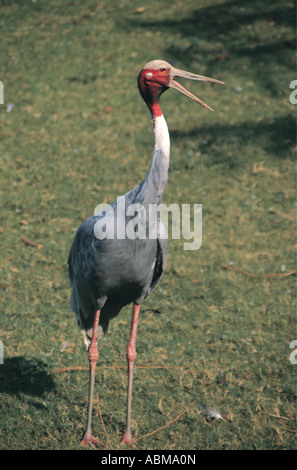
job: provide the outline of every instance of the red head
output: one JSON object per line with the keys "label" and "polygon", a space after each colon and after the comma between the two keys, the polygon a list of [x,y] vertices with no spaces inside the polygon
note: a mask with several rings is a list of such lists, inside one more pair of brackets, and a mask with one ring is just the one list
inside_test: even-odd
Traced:
{"label": "red head", "polygon": [[145,65],[138,77],[138,84],[139,90],[151,113],[154,118],[162,115],[162,114],[159,104],[159,99],[162,93],[169,88],[173,88],[181,92],[211,111],[212,109],[174,80],[176,76],[194,80],[205,81],[221,84],[223,84],[223,82],[207,77],[201,76],[173,68],[169,63],[162,60],[153,60]]}

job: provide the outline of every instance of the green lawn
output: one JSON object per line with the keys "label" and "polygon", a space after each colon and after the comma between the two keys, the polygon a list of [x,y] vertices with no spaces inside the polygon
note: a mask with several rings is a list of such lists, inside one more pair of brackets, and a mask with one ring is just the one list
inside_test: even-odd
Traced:
{"label": "green lawn", "polygon": [[[160,103],[171,134],[171,165],[164,203],[203,204],[203,243],[199,251],[183,251],[183,240],[170,240],[167,267],[163,280],[141,308],[133,398],[132,427],[139,449],[293,449],[296,445],[296,365],[290,364],[290,342],[296,339],[296,275],[287,275],[296,269],[296,232],[295,109],[289,100],[291,81],[295,79],[295,7],[293,1],[245,2],[214,0],[185,1],[151,0],[140,3],[128,1],[16,1],[2,0],[0,20],[0,78],[4,85],[4,105],[0,105],[1,207],[1,286],[2,302],[0,337],[4,347],[4,364],[0,366],[0,449],[77,449],[86,424],[88,384],[88,357],[69,305],[70,291],[66,263],[73,237],[81,222],[102,202],[110,203],[140,182],[149,168],[153,147],[152,123],[135,81],[142,66],[151,59],[163,59],[185,70],[226,81],[224,88],[196,82],[185,85],[216,111],[211,113],[172,90],[163,95]],[[131,307],[127,307],[110,325],[109,333],[99,346],[100,357],[96,379],[93,432],[100,440],[99,449],[120,449],[120,438],[125,427],[126,391],[125,349],[129,331]],[[225,420],[209,422],[198,411],[198,405],[215,407]],[[23,236],[39,246],[24,244]],[[243,272],[221,268],[226,265]]]}

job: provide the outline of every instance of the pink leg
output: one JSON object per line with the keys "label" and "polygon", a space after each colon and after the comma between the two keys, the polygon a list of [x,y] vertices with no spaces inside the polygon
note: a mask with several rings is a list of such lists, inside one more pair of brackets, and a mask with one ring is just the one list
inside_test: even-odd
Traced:
{"label": "pink leg", "polygon": [[87,429],[81,442],[80,445],[85,446],[93,446],[93,444],[97,444],[98,440],[92,435],[91,426],[92,417],[93,399],[94,388],[95,376],[96,363],[99,358],[99,354],[97,348],[97,335],[96,335],[99,322],[100,310],[96,310],[95,317],[93,328],[93,332],[91,342],[88,351],[90,366],[90,380],[89,393],[88,414],[88,418]]}
{"label": "pink leg", "polygon": [[134,447],[135,443],[132,439],[130,424],[131,426],[131,413],[132,395],[133,373],[133,368],[134,362],[136,358],[136,337],[140,306],[134,303],[133,308],[132,318],[128,343],[126,353],[128,364],[128,388],[127,409],[127,413],[126,430],[122,438],[121,443]]}

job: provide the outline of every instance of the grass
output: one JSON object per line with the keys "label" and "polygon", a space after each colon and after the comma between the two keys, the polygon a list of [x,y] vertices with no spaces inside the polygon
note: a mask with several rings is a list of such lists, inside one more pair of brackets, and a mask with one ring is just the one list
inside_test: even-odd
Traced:
{"label": "grass", "polygon": [[[88,383],[88,358],[70,308],[67,257],[76,229],[100,202],[111,202],[143,179],[149,166],[154,142],[147,110],[138,93],[135,79],[142,66],[151,59],[162,58],[178,67],[226,81],[225,88],[187,82],[188,88],[216,110],[211,114],[172,90],[165,94],[160,102],[171,132],[171,165],[164,203],[203,203],[203,246],[196,252],[183,251],[183,240],[170,240],[167,271],[158,287],[142,308],[137,343],[138,354],[133,399],[132,429],[141,449],[293,449],[296,445],[296,367],[289,362],[290,342],[296,338],[296,275],[280,276],[296,269],[295,107],[289,102],[289,83],[295,79],[295,9],[292,1],[250,2],[244,7],[231,0],[167,1],[153,0],[133,5],[125,0],[114,2],[2,1],[0,24],[1,28],[0,76],[5,88],[5,105],[0,106],[1,138],[1,282],[2,306],[0,338],[4,346],[4,364],[0,366],[0,449],[77,449],[86,423]],[[94,433],[100,440],[99,449],[118,449],[125,422],[126,385],[125,354],[131,309],[127,307],[111,324],[107,337],[101,343],[95,394]],[[216,406],[225,420],[208,423],[198,412],[198,405]],[[42,247],[30,246],[21,241],[24,236]],[[244,272],[222,269],[222,264]],[[9,102],[15,107],[9,112],[6,107]]]}

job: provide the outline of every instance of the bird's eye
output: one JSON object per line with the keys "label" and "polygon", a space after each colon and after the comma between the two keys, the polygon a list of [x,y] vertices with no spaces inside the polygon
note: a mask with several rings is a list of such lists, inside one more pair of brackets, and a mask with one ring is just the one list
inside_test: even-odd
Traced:
{"label": "bird's eye", "polygon": [[163,73],[164,73],[166,69],[165,67],[162,67],[158,70]]}

